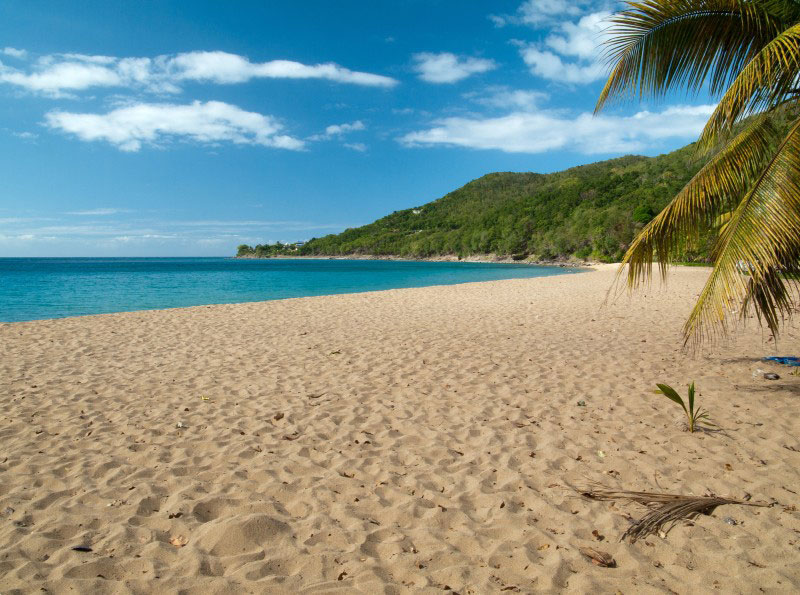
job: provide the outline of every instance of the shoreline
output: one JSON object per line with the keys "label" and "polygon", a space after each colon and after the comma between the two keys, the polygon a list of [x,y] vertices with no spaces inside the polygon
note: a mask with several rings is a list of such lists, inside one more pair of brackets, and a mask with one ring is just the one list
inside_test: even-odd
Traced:
{"label": "shoreline", "polygon": [[[668,289],[659,285],[603,304],[617,267],[605,264],[585,273],[68,318],[0,326],[0,419],[5,451],[0,458],[0,591],[151,592],[444,592],[658,592],[700,585],[700,592],[792,592],[800,589],[800,519],[794,487],[800,483],[800,380],[787,368],[760,358],[781,353],[753,325],[695,358],[681,350],[681,328],[709,271],[688,266],[672,271]],[[633,544],[617,540],[647,509],[576,498],[570,487],[591,482],[617,489],[720,496],[775,503],[767,508],[729,505]],[[698,402],[724,431],[690,434],[684,430],[681,408],[653,392],[656,382],[672,385],[683,395],[689,382],[697,382]],[[604,550],[617,561],[614,570],[595,566],[579,553],[582,546]],[[800,322],[786,325],[781,346],[800,345]]]}
{"label": "shoreline", "polygon": [[[328,293],[274,298],[224,302],[226,301],[186,305],[174,305],[163,307],[151,307],[134,310],[120,310],[109,312],[99,312],[83,314],[74,314],[63,316],[8,321],[0,320],[0,326],[45,321],[96,316],[105,316],[129,313],[162,311],[167,310],[177,310],[187,308],[204,308],[214,306],[257,303],[330,296],[364,294],[376,292],[391,291],[397,289],[408,289],[430,287],[443,287],[476,283],[492,282],[492,280],[466,280],[456,283],[437,283],[429,285],[418,285],[403,287],[370,288],[359,289],[352,291],[339,291],[335,293]],[[286,258],[272,257],[268,259],[280,260],[380,260],[363,258],[357,259],[339,258],[290,257]],[[578,269],[574,272],[586,272],[592,270],[592,267],[584,266],[576,266],[563,264],[559,266],[552,266],[547,268],[571,268]],[[423,262],[422,261],[399,259],[379,259],[400,262]],[[499,262],[495,264],[527,264],[531,266],[542,266],[529,263],[505,263]],[[526,277],[511,277],[507,280]],[[242,257],[233,257],[240,259],[248,259]],[[490,265],[496,262],[489,262]],[[249,259],[257,259],[253,257]]]}
{"label": "shoreline", "polygon": [[269,260],[273,259],[302,260],[379,260],[409,262],[456,262],[477,263],[522,264],[539,266],[566,267],[576,267],[585,268],[603,264],[615,264],[613,263],[602,263],[598,261],[574,260],[569,259],[540,261],[529,258],[517,260],[510,256],[499,256],[494,254],[478,255],[473,255],[466,257],[459,257],[455,255],[443,255],[427,257],[409,257],[393,255],[354,255],[337,255],[299,256],[286,255],[261,257],[252,255],[235,256],[231,258],[246,260]]}
{"label": "shoreline", "polygon": [[[353,296],[377,294],[387,292],[420,289],[455,287],[475,284],[494,283],[501,283],[505,281],[544,279],[550,276],[528,278],[522,277],[494,280],[465,281],[457,283],[426,285],[422,286],[375,289],[347,292],[268,299],[249,301],[201,304],[137,310],[127,310],[65,316],[60,317],[13,321],[0,321],[0,326],[22,324],[49,322],[55,321],[96,317],[101,317],[158,312],[163,312],[231,306],[238,306],[252,304],[262,304],[274,302],[290,302],[290,301],[342,296]],[[588,272],[595,269],[595,267],[582,267],[581,272]]]}

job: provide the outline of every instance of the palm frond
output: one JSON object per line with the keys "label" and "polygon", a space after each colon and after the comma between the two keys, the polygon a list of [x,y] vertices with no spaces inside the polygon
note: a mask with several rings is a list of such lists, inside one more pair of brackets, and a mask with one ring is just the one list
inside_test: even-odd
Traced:
{"label": "palm frond", "polygon": [[718,216],[713,223],[713,227],[717,229],[718,233],[722,233],[727,225],[727,224],[730,219],[732,212],[725,212]]}
{"label": "palm frond", "polygon": [[800,70],[800,23],[782,32],[763,48],[758,53],[740,72],[720,101],[705,127],[698,143],[700,149],[706,149],[716,141],[719,134],[729,129],[744,116],[774,108],[797,95],[798,74]]}
{"label": "palm frond", "polygon": [[756,0],[764,12],[770,15],[778,21],[786,23],[792,23],[800,21],[800,2],[797,0]]}
{"label": "palm frond", "polygon": [[630,526],[622,536],[621,540],[628,539],[633,543],[652,534],[667,533],[676,523],[695,518],[701,514],[710,515],[717,506],[733,504],[750,506],[767,507],[770,503],[720,497],[712,495],[704,496],[695,496],[678,494],[613,490],[594,483],[589,489],[578,490],[581,496],[587,499],[599,501],[625,501],[637,503],[650,508],[650,512]]}
{"label": "palm frond", "polygon": [[781,3],[765,1],[727,0],[645,0],[641,2],[628,2],[628,9],[615,14],[610,20],[609,40],[606,44],[607,58],[612,67],[612,71],[596,105],[596,113],[612,98],[662,96],[672,88],[686,86],[690,92],[697,92],[707,81],[712,95],[718,95],[731,83],[742,68],[755,57],[763,47],[785,28],[786,19],[792,17],[777,9]]}
{"label": "palm frond", "polygon": [[778,133],[769,115],[762,115],[753,118],[737,136],[705,165],[667,206],[637,236],[625,254],[617,278],[621,275],[626,264],[628,286],[632,288],[651,277],[654,256],[658,262],[662,277],[666,276],[667,270],[676,253],[690,244],[701,228],[713,226],[718,216],[730,209],[758,175],[769,160],[769,147],[775,142]]}
{"label": "palm frond", "polygon": [[686,341],[702,342],[704,338],[726,328],[728,312],[744,304],[755,309],[758,316],[775,335],[778,331],[779,316],[790,314],[794,301],[779,273],[797,270],[797,259],[800,254],[800,118],[793,123],[784,140],[774,152],[771,159],[732,214],[714,249],[714,268],[684,328]]}
{"label": "palm frond", "polygon": [[[790,311],[792,305],[797,299],[797,287],[786,283],[785,279],[787,274],[795,276],[798,271],[797,264],[800,260],[800,250],[795,250],[794,255],[781,257],[787,263],[782,272],[771,266],[760,274],[750,276],[747,282],[747,288],[740,312],[743,319],[752,310],[756,315],[760,323],[765,324],[770,328],[777,328],[781,321],[779,317],[782,313]],[[790,290],[793,286],[795,290],[794,295]]]}

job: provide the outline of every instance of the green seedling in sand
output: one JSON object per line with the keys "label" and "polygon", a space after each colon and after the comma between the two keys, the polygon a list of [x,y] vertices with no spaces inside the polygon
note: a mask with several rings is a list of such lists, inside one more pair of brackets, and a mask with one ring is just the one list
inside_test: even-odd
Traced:
{"label": "green seedling in sand", "polygon": [[704,427],[711,427],[715,425],[710,421],[710,417],[707,411],[699,407],[695,408],[695,388],[694,381],[688,388],[688,409],[683,400],[673,388],[668,385],[662,384],[657,384],[658,390],[654,392],[665,395],[668,398],[682,407],[687,417],[688,427],[689,432],[693,432]]}

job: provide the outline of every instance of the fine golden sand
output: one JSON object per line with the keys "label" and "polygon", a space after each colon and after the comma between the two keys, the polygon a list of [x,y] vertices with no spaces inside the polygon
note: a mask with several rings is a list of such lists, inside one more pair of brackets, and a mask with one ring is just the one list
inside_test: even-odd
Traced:
{"label": "fine golden sand", "polygon": [[[675,269],[666,291],[658,288],[602,306],[615,269],[602,267],[584,274],[244,304],[119,314],[0,325],[0,592],[163,593],[343,592],[350,593],[460,592],[787,593],[800,591],[800,379],[787,367],[760,362],[763,355],[799,355],[800,329],[789,325],[777,349],[753,324],[732,343],[695,358],[681,352],[680,328],[708,272],[703,269]],[[642,510],[635,505],[583,501],[565,486],[597,481],[614,488],[718,495],[776,502],[771,508],[731,506],[632,545],[617,540]],[[722,434],[684,433],[679,406],[652,392],[656,381],[684,388],[693,379]],[[618,568],[595,567],[578,553],[582,545],[606,551],[616,559]],[[764,380],[767,370],[780,374],[780,380]]]}

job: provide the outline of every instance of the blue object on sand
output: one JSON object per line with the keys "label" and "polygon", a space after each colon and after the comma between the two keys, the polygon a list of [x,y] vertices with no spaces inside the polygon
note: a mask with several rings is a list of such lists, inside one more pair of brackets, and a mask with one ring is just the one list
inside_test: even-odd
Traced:
{"label": "blue object on sand", "polygon": [[790,366],[800,367],[800,358],[796,357],[776,356],[770,357],[764,357],[762,361],[770,361]]}

